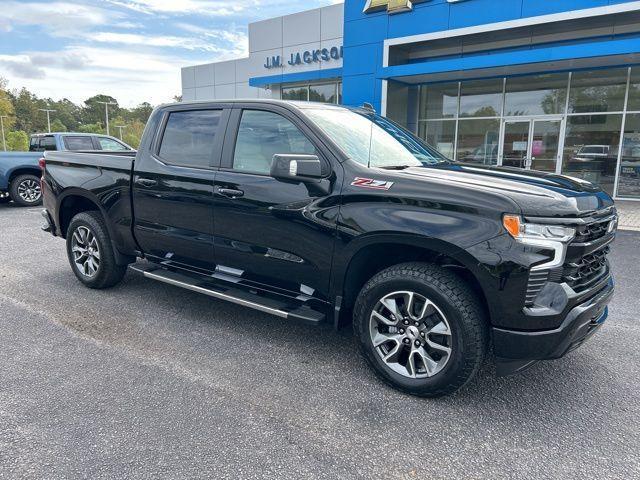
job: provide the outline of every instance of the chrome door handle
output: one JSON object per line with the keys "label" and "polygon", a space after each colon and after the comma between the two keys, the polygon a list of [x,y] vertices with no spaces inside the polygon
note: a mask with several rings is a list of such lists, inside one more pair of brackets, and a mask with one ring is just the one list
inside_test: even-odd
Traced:
{"label": "chrome door handle", "polygon": [[245,194],[242,190],[227,188],[223,188],[217,187],[215,192],[219,195],[229,198],[236,198],[241,197]]}
{"label": "chrome door handle", "polygon": [[140,178],[135,181],[135,184],[142,187],[149,188],[157,185],[157,181],[150,179]]}

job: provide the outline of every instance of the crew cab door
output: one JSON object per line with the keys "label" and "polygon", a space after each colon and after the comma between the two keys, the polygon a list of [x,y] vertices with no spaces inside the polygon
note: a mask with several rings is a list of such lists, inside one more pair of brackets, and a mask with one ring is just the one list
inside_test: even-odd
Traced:
{"label": "crew cab door", "polygon": [[[341,165],[325,151],[310,129],[288,110],[277,106],[249,105],[233,110],[226,136],[222,166],[216,175],[214,193],[216,258],[219,270],[227,274],[261,284],[279,288],[297,295],[304,294],[325,300],[329,280],[339,203],[335,198],[339,193],[342,177]],[[270,176],[271,162],[275,154],[317,154],[321,159],[326,178],[312,182],[279,180]]]}
{"label": "crew cab door", "polygon": [[137,241],[143,252],[153,260],[180,267],[195,268],[206,273],[214,270],[213,224],[214,220],[213,193],[214,170],[219,164],[230,109],[201,106],[194,108],[176,106],[166,110],[150,149],[142,151],[135,163],[133,179],[134,231]]}

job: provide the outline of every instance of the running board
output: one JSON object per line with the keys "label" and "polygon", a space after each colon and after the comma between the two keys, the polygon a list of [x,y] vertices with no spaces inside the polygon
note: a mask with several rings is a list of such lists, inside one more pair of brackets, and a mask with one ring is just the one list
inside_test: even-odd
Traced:
{"label": "running board", "polygon": [[244,290],[226,285],[222,282],[215,282],[202,278],[198,275],[189,275],[160,267],[153,264],[132,264],[129,268],[135,272],[142,273],[145,277],[212,297],[283,318],[313,325],[321,324],[325,319],[325,315],[307,306],[297,304],[289,299],[283,300],[263,296]]}

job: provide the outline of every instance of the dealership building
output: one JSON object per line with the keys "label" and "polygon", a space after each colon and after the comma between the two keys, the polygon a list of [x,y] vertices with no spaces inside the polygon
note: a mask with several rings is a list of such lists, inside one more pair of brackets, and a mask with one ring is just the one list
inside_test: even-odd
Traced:
{"label": "dealership building", "polygon": [[344,3],[249,24],[249,57],[183,68],[182,73],[183,101],[241,98],[267,98],[307,100],[357,106],[369,103],[380,113],[407,127],[451,159],[483,165],[500,165],[560,173],[599,183],[605,190],[619,199],[640,199],[640,1],[600,0],[348,0]]}

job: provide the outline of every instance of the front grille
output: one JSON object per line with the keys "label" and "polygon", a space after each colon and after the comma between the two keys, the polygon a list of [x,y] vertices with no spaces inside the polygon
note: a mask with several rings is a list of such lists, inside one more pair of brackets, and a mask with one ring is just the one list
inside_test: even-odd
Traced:
{"label": "front grille", "polygon": [[607,235],[610,224],[613,219],[609,218],[589,224],[579,226],[576,230],[576,236],[574,240],[575,243],[588,243],[599,239]]}
{"label": "front grille", "polygon": [[585,256],[577,262],[570,262],[564,265],[563,280],[577,292],[581,292],[588,289],[595,284],[608,273],[608,267],[607,256],[610,251],[610,247],[606,246],[603,248]]}
{"label": "front grille", "polygon": [[576,227],[576,236],[567,248],[566,260],[563,266],[552,270],[530,271],[526,294],[525,305],[529,307],[533,306],[537,297],[548,282],[559,283],[565,283],[578,294],[588,294],[590,290],[600,285],[602,281],[608,277],[610,270],[607,257],[611,250],[610,244],[614,237],[617,218],[614,209],[607,209],[596,214],[586,221],[582,219],[568,220],[565,224]]}

